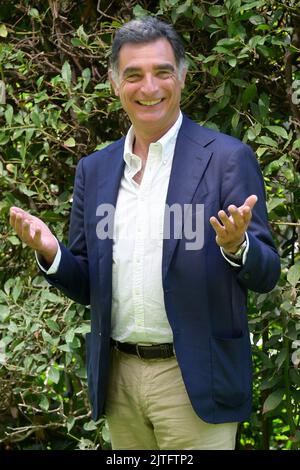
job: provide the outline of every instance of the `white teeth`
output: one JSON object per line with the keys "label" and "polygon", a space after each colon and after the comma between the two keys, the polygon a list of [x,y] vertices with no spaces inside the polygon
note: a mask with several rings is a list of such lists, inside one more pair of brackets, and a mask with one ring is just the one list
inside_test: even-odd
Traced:
{"label": "white teeth", "polygon": [[161,102],[161,99],[159,99],[157,100],[149,101],[139,100],[139,103],[146,106],[151,106],[157,104]]}

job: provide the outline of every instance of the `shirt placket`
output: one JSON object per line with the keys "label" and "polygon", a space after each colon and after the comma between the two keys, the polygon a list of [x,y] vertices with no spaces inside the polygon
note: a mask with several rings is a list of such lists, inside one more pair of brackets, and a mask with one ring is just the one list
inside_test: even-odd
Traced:
{"label": "shirt placket", "polygon": [[145,328],[145,311],[143,287],[145,251],[146,245],[145,247],[146,239],[150,236],[149,229],[149,206],[151,187],[151,183],[153,175],[155,160],[156,160],[155,147],[154,148],[154,153],[150,149],[142,181],[138,190],[136,228],[134,249],[133,258],[133,299],[135,322],[137,331]]}

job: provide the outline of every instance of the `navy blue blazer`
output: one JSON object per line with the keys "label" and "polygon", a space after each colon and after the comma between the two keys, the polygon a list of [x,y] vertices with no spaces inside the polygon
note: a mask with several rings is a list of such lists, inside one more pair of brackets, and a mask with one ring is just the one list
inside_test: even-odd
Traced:
{"label": "navy blue blazer", "polygon": [[[268,228],[263,179],[256,159],[251,149],[239,140],[203,127],[185,117],[177,138],[166,202],[169,206],[173,204],[204,204],[204,246],[198,250],[187,250],[184,230],[181,238],[163,239],[162,279],[166,312],[173,332],[175,351],[189,398],[196,413],[205,421],[212,423],[240,421],[248,418],[251,410],[252,381],[251,356],[246,307],[247,288],[259,292],[269,292],[275,285],[280,275],[280,261]],[[109,372],[112,287],[112,240],[108,238],[103,240],[97,239],[96,228],[99,219],[96,215],[97,207],[104,203],[115,205],[124,168],[123,154],[124,142],[123,138],[103,149],[81,159],[77,167],[71,216],[68,249],[61,244],[62,256],[58,272],[47,277],[48,281],[77,302],[91,306],[91,332],[87,336],[87,368],[89,392],[93,419],[98,419],[105,410],[105,395]],[[208,219],[231,204],[240,206],[251,193],[259,197],[248,229],[249,249],[245,265],[240,268],[232,267],[222,256],[215,240],[215,234]]]}

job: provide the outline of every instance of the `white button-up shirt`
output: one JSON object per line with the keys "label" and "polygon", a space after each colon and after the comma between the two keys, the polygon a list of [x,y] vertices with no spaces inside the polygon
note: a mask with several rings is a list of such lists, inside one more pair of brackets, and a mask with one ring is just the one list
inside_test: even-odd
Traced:
{"label": "white button-up shirt", "polygon": [[126,137],[124,149],[125,170],[120,185],[116,207],[114,229],[113,251],[112,304],[112,338],[119,341],[126,342],[161,343],[172,342],[173,338],[172,331],[168,321],[165,308],[162,281],[162,256],[164,215],[166,199],[177,135],[182,122],[182,113],[169,131],[158,141],[150,144],[144,174],[140,185],[135,182],[133,178],[140,170],[142,166],[141,158],[132,153],[134,131],[131,127]]}

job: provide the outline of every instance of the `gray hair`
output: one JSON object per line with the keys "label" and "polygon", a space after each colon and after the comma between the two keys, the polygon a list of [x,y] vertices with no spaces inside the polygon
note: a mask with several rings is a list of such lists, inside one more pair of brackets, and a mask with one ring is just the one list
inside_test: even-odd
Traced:
{"label": "gray hair", "polygon": [[183,71],[187,66],[185,56],[185,52],[183,44],[179,36],[172,26],[151,16],[146,16],[141,18],[131,20],[116,31],[112,46],[110,61],[110,66],[114,80],[118,83],[119,73],[119,54],[122,46],[127,43],[135,43],[133,44],[148,43],[163,38],[167,39],[173,50],[178,71],[179,77],[181,78]]}

